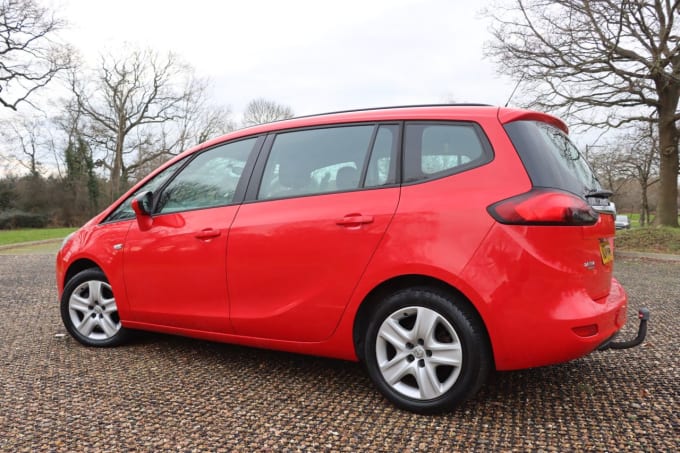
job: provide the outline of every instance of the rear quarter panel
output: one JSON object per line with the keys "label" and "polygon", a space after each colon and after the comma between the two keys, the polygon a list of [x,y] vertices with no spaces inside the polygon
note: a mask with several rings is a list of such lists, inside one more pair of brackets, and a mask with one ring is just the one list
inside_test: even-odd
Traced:
{"label": "rear quarter panel", "polygon": [[[527,191],[531,188],[531,183],[521,162],[498,120],[487,116],[475,118],[476,122],[482,126],[494,150],[494,158],[490,163],[464,172],[433,180],[403,186],[396,214],[357,288],[347,309],[336,335],[342,337],[351,336],[357,310],[368,294],[381,283],[396,277],[407,275],[423,275],[441,280],[456,288],[467,297],[478,310],[483,319],[492,316],[482,298],[474,289],[475,285],[462,277],[465,267],[476,251],[495,222],[486,210],[487,206],[505,198]],[[469,115],[460,119],[470,120]]]}

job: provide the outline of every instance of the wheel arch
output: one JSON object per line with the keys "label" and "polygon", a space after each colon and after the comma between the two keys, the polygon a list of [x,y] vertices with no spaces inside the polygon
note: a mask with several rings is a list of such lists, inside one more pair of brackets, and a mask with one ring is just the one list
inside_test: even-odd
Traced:
{"label": "wheel arch", "polygon": [[64,279],[62,283],[62,287],[65,287],[72,278],[79,273],[87,269],[95,268],[103,271],[101,267],[95,262],[89,259],[85,258],[80,258],[69,265],[69,266],[64,276]]}
{"label": "wheel arch", "polygon": [[479,311],[466,295],[455,287],[444,281],[430,276],[417,274],[411,274],[394,277],[379,284],[368,293],[361,303],[354,318],[353,335],[353,342],[356,354],[360,361],[363,362],[363,338],[372,314],[377,307],[380,301],[389,295],[406,288],[418,287],[429,288],[441,292],[452,297],[469,312],[478,319],[483,328],[493,368],[495,368],[492,346],[489,333],[485,322]]}

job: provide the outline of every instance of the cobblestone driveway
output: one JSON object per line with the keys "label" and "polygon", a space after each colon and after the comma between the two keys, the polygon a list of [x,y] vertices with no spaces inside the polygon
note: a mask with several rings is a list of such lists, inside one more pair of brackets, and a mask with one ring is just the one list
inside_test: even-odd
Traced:
{"label": "cobblestone driveway", "polygon": [[[620,451],[680,451],[680,364],[678,343],[680,339],[680,264],[619,258],[616,273],[631,294],[630,315],[634,318],[637,306],[646,305],[653,311],[647,343],[633,350],[596,353],[572,363],[538,369],[494,374],[477,398],[447,416],[420,416],[400,411],[381,398],[358,364],[232,346],[158,335],[146,334],[129,346],[112,349],[87,349],[65,335],[59,318],[53,272],[53,257],[49,255],[0,256],[0,451],[152,451],[167,450],[196,451],[310,450],[349,451],[571,451],[575,450]],[[634,331],[634,321],[625,329],[629,337]]]}

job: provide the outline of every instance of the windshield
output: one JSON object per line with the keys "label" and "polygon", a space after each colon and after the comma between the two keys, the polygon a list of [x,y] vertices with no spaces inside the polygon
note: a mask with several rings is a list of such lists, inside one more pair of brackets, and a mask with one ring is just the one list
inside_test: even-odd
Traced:
{"label": "windshield", "polygon": [[602,191],[602,187],[588,164],[576,147],[562,131],[548,124],[536,121],[518,121],[505,125],[505,129],[519,154],[530,177],[534,186],[554,188],[568,191],[581,196],[585,196],[591,193]]}

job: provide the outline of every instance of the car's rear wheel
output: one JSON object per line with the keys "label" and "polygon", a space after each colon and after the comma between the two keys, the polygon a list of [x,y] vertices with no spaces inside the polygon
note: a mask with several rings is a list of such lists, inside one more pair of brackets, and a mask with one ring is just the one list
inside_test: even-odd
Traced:
{"label": "car's rear wheel", "polygon": [[112,289],[104,273],[98,269],[87,269],[75,275],[66,285],[61,300],[61,314],[65,327],[72,336],[81,343],[88,346],[115,346],[124,341],[127,335],[127,331],[121,324],[115,299]]}
{"label": "car's rear wheel", "polygon": [[396,292],[383,301],[374,313],[369,323],[364,344],[364,357],[369,374],[381,392],[399,407],[419,413],[432,413],[450,410],[457,404],[473,396],[485,381],[490,368],[491,356],[485,333],[478,316],[462,303],[451,295],[428,288],[410,288]]}

